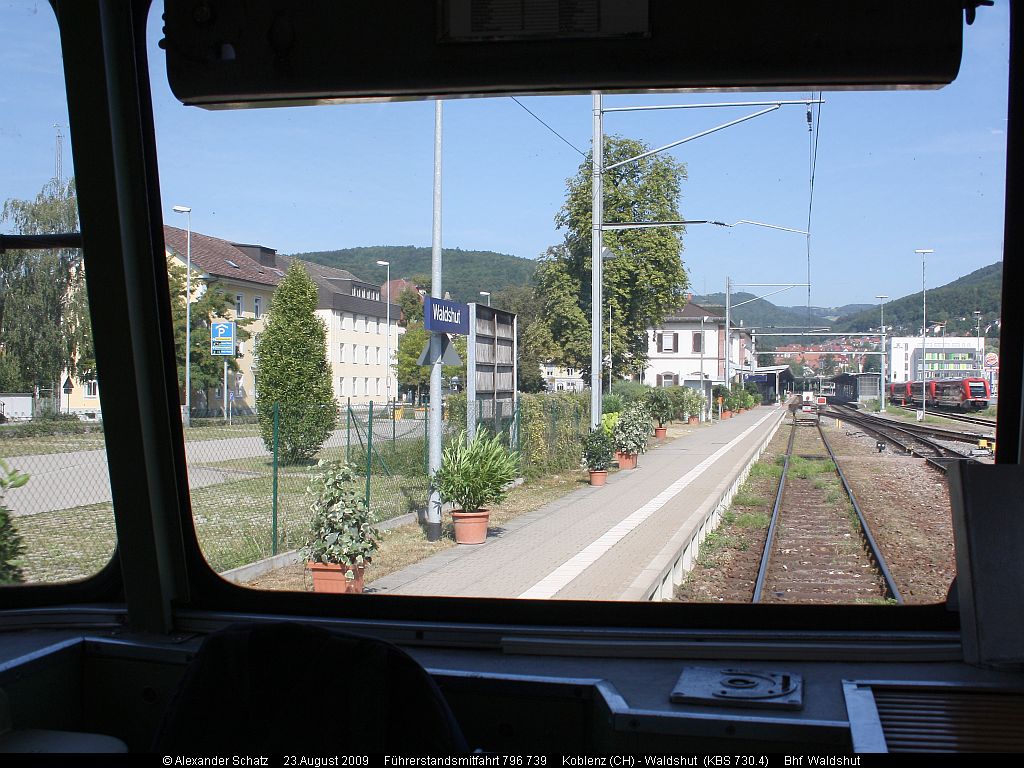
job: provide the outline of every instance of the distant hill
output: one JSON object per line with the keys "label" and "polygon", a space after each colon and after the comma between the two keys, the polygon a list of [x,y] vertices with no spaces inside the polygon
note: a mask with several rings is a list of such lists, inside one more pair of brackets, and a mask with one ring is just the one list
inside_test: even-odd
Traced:
{"label": "distant hill", "polygon": [[[479,291],[497,292],[507,287],[529,284],[536,265],[532,260],[490,251],[467,251],[459,249],[444,249],[442,254],[444,279],[443,288],[456,300],[467,302],[481,300]],[[404,246],[372,246],[336,250],[291,254],[298,258],[346,270],[367,282],[381,284],[386,280],[387,268],[376,264],[379,259],[391,262],[391,279],[410,278],[416,275],[431,275],[431,249],[426,247]]]}
{"label": "distant hill", "polygon": [[[822,318],[833,320],[849,315],[868,310],[875,306],[871,304],[849,304],[839,307],[823,307],[811,306],[810,309],[812,315]],[[807,306],[793,306],[791,307],[781,307],[781,308],[801,315],[806,316]]]}
{"label": "distant hill", "polygon": [[[821,308],[812,307],[810,317],[806,307],[780,307],[764,299],[757,299],[736,308],[731,313],[733,322],[737,324],[741,323],[747,327],[755,327],[767,332],[774,328],[787,330],[826,326],[832,323],[827,317],[819,313]],[[701,296],[694,296],[693,302],[702,305],[725,307],[725,293],[714,293]],[[732,294],[731,302],[734,306],[755,298],[754,294],[740,292]]]}
{"label": "distant hill", "polygon": [[[1002,263],[996,262],[940,287],[929,288],[927,292],[927,316],[929,323],[949,321],[946,330],[947,335],[973,334],[977,326],[973,313],[976,309],[982,312],[982,326],[988,326],[998,321],[1000,314]],[[904,335],[918,335],[921,331],[922,295],[919,292],[885,303],[885,324],[894,328],[895,332]],[[880,326],[880,308],[876,305],[869,309],[842,318],[834,324],[834,329],[840,331],[865,331]]]}

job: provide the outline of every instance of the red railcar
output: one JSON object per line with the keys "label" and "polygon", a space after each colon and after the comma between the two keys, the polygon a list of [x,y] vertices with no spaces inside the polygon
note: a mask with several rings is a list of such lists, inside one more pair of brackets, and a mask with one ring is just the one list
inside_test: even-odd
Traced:
{"label": "red railcar", "polygon": [[894,382],[889,384],[888,389],[888,396],[891,403],[898,405],[907,405],[911,403],[910,382]]}
{"label": "red railcar", "polygon": [[[928,381],[923,389],[926,394],[925,405],[929,407],[941,407],[962,410],[982,410],[988,406],[991,393],[988,383],[984,378],[969,378],[937,380]],[[900,405],[922,405],[922,382],[890,383],[889,392],[890,402]]]}
{"label": "red railcar", "polygon": [[931,383],[931,388],[929,404],[962,410],[981,410],[987,408],[991,394],[988,383],[984,378],[974,378],[940,380]]}

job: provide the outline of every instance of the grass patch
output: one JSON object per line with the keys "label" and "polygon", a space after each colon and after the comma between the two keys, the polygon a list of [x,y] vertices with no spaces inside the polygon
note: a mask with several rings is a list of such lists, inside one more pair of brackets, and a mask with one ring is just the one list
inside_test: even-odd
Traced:
{"label": "grass patch", "polygon": [[802,479],[810,479],[822,474],[835,473],[835,466],[832,461],[810,460],[797,456],[792,456],[790,459],[789,471],[792,476]]}
{"label": "grass patch", "polygon": [[749,475],[752,478],[768,478],[777,479],[781,477],[783,465],[785,460],[783,456],[781,463],[777,458],[774,463],[756,462],[751,468]]}
{"label": "grass patch", "polygon": [[735,520],[735,525],[740,528],[754,530],[767,528],[770,523],[771,516],[767,513],[761,512],[755,513],[745,513],[737,516]]}
{"label": "grass patch", "polygon": [[743,488],[733,497],[732,506],[737,507],[757,507],[764,506],[767,502],[764,498],[755,494],[744,488]]}

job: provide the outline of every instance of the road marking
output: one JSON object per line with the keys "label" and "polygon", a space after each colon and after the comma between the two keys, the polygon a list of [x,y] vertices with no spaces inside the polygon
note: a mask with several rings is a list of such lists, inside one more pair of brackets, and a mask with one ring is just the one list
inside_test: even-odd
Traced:
{"label": "road marking", "polygon": [[687,487],[737,443],[742,440],[767,420],[776,415],[774,411],[764,416],[730,442],[705,459],[659,494],[609,530],[577,554],[559,566],[535,585],[518,596],[529,599],[550,599],[637,527]]}

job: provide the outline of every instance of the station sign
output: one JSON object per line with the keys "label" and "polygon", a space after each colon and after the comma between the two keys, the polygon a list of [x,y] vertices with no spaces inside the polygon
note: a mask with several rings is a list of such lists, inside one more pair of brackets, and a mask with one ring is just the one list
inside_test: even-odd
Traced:
{"label": "station sign", "polygon": [[424,308],[424,329],[435,332],[465,335],[469,334],[469,305],[453,301],[429,297],[425,297]]}
{"label": "station sign", "polygon": [[215,322],[210,325],[211,333],[211,355],[233,356],[235,353],[235,322]]}

